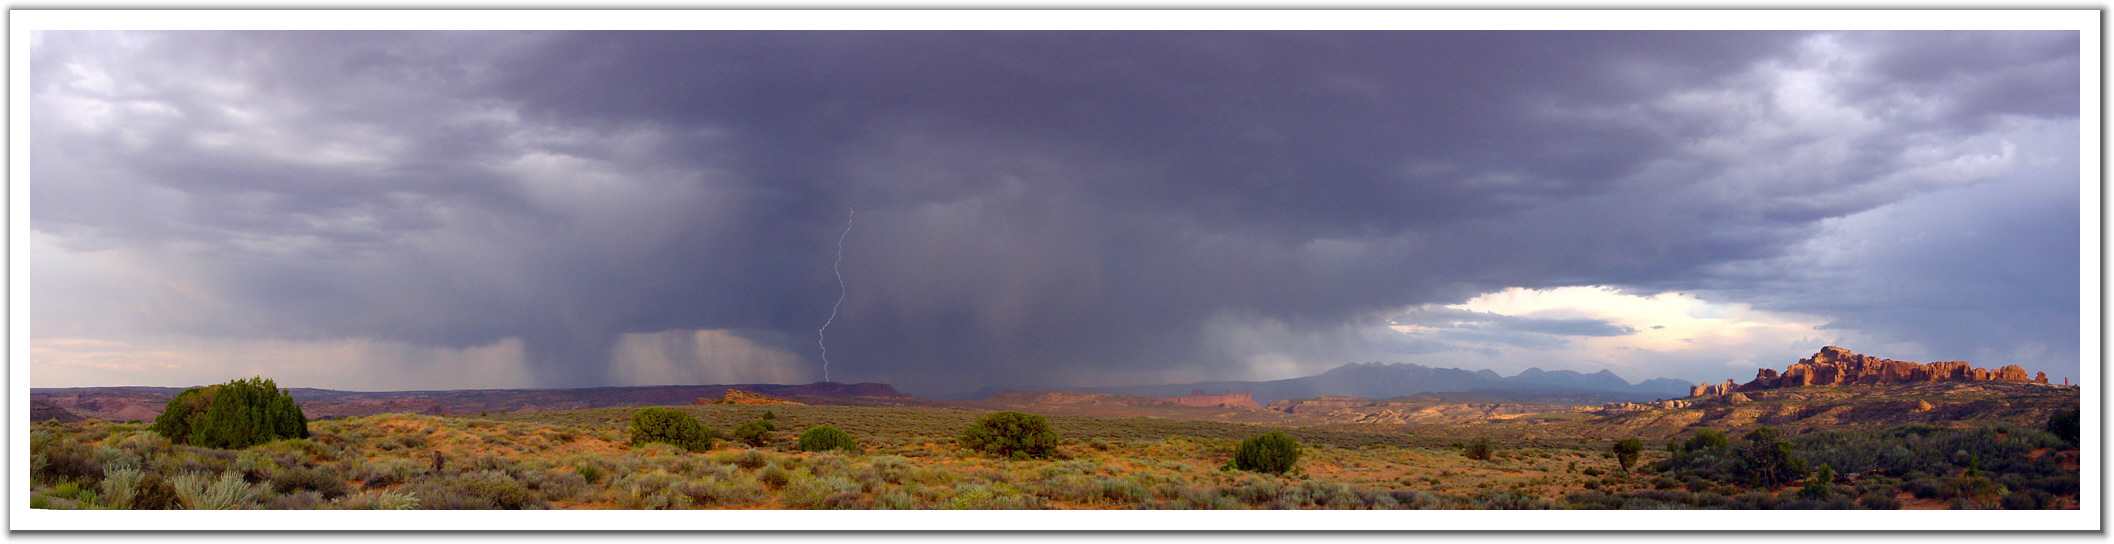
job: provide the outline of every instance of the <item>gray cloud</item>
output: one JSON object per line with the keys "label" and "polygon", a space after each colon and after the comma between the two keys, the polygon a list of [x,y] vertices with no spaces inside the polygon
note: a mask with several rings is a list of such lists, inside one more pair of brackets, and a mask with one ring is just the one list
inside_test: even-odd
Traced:
{"label": "gray cloud", "polygon": [[[1961,194],[2009,194],[2027,172],[2055,188],[2075,176],[2077,33],[1465,32],[621,32],[547,33],[183,32],[144,34],[45,32],[31,52],[33,228],[67,252],[127,251],[161,263],[146,283],[196,296],[148,306],[112,298],[38,298],[34,320],[105,311],[139,334],[315,339],[363,337],[462,349],[520,337],[538,384],[613,384],[607,360],[619,334],[728,329],[820,365],[810,339],[838,295],[830,266],[847,205],[860,211],[843,253],[848,297],[830,330],[833,377],[930,391],[1175,373],[1240,379],[1226,323],[1282,323],[1282,341],[1319,354],[1342,342],[1414,353],[1436,347],[1345,332],[1401,307],[1450,303],[1505,286],[1619,285],[1642,289],[1695,289],[1835,316],[1839,325],[1991,358],[2076,340],[2045,325],[2075,321],[2077,302],[2039,272],[2004,277],[2001,265],[1954,274],[1911,266],[1934,258],[2076,265],[2076,193],[2040,192],[2014,209],[1928,204],[1987,230],[1980,238],[1938,234],[1846,275],[1906,274],[1929,279],[1877,297],[1835,291],[1827,276],[1785,276],[1816,240],[1841,240],[1839,218]],[[2006,301],[2004,315],[2050,316],[1981,341],[1958,332],[1981,317],[1941,323],[1886,313],[1958,303],[1964,296]],[[1623,334],[1607,322],[1513,319],[1489,323],[1514,339]]]}

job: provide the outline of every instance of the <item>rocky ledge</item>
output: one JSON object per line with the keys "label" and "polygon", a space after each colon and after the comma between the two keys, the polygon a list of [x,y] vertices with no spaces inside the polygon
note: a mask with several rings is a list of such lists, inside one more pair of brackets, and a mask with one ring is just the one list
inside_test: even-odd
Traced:
{"label": "rocky ledge", "polygon": [[1814,355],[1790,366],[1781,373],[1769,368],[1759,369],[1756,379],[1744,384],[1736,384],[1732,379],[1720,384],[1704,384],[1691,387],[1691,397],[1724,397],[1738,393],[1790,387],[1954,381],[1959,382],[2018,382],[2049,383],[2044,373],[2037,373],[2030,378],[2019,365],[2008,365],[1994,370],[1974,367],[1968,363],[1955,361],[1920,363],[1893,360],[1857,354],[1841,347],[1827,346]]}

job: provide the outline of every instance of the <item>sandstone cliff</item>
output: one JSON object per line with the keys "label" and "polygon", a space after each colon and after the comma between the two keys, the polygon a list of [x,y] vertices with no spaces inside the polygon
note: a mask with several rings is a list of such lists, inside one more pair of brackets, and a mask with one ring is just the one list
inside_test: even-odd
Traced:
{"label": "sandstone cliff", "polygon": [[2029,378],[2025,370],[2017,365],[2008,365],[1994,370],[1975,367],[1965,362],[1952,361],[1925,363],[1899,361],[1857,354],[1841,347],[1827,346],[1813,356],[1790,366],[1781,373],[1769,368],[1759,369],[1756,378],[1744,384],[1736,384],[1732,379],[1720,384],[1704,384],[1691,387],[1691,397],[1723,397],[1738,393],[1789,387],[1909,383],[1950,381],[1957,382],[2030,382],[2047,384],[2045,373]]}

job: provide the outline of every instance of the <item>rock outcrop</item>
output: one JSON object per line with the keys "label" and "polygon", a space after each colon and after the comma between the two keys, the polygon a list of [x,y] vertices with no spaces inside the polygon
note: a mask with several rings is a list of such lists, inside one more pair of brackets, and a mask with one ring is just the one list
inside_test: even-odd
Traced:
{"label": "rock outcrop", "polygon": [[1920,363],[1893,360],[1857,354],[1841,347],[1827,346],[1813,356],[1790,366],[1781,373],[1769,368],[1758,369],[1756,378],[1746,383],[1736,385],[1730,380],[1722,384],[1703,384],[1691,388],[1692,397],[1723,397],[1738,393],[1789,387],[1825,386],[1953,381],[1966,382],[2021,382],[2048,383],[2044,373],[2029,378],[2025,370],[2017,365],[2008,365],[1994,370],[1975,367],[1966,362],[1952,361]]}
{"label": "rock outcrop", "polygon": [[1251,393],[1244,392],[1213,395],[1200,390],[1194,392],[1190,395],[1177,397],[1162,397],[1185,406],[1200,407],[1235,408],[1254,410],[1263,410],[1262,406],[1253,399]]}
{"label": "rock outcrop", "polygon": [[697,399],[694,404],[704,405],[709,404],[732,405],[736,404],[745,405],[805,405],[803,403],[752,392],[735,389],[729,389],[718,399]]}

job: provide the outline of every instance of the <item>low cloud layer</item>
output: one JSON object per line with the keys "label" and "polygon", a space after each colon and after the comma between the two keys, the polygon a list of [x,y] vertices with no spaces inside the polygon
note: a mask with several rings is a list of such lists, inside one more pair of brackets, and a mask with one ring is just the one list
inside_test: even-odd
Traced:
{"label": "low cloud layer", "polygon": [[[1725,379],[1817,349],[1824,340],[1895,359],[1961,359],[2075,376],[2079,367],[2079,34],[2065,32],[88,32],[38,32],[30,48],[33,381],[39,386],[204,383],[253,372],[316,377],[284,384],[375,389],[820,380],[816,332],[840,294],[832,266],[848,207],[858,210],[841,261],[846,297],[828,332],[832,378],[928,393],[1001,386],[1282,378],[1367,359],[1477,368],[1614,369],[1627,378]],[[1471,302],[1493,294],[1568,287],[1733,312],[1774,331],[1689,350],[1654,339],[1676,324],[1631,322],[1622,312],[1504,312]],[[153,360],[168,361],[152,373],[100,373],[96,364]]]}

